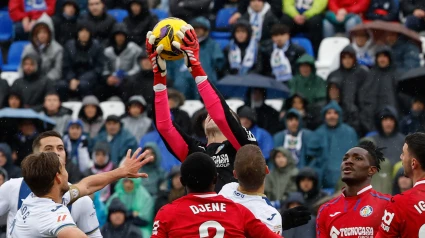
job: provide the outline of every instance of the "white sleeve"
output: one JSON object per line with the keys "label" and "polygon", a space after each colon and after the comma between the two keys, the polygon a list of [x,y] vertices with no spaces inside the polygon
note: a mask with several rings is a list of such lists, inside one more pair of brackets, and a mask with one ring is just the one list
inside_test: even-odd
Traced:
{"label": "white sleeve", "polygon": [[10,209],[10,203],[9,205],[10,197],[10,192],[12,188],[11,187],[11,183],[12,182],[8,181],[1,186],[0,187],[0,216],[2,216],[8,213]]}
{"label": "white sleeve", "polygon": [[103,236],[99,232],[99,223],[97,217],[95,208],[92,199],[87,196],[82,197],[72,204],[71,213],[76,223],[77,227],[90,237],[93,238],[98,238]]}
{"label": "white sleeve", "polygon": [[[47,229],[42,233],[46,233],[51,236],[57,237],[58,233],[64,228],[69,227],[76,227],[76,225],[67,207],[63,206],[59,207],[55,212],[50,213],[48,219],[41,223],[45,223],[39,226]],[[48,222],[47,224],[44,222]]]}
{"label": "white sleeve", "polygon": [[70,201],[71,200],[69,191],[67,192],[66,192],[62,198],[62,203],[64,206],[68,206],[68,205]]}

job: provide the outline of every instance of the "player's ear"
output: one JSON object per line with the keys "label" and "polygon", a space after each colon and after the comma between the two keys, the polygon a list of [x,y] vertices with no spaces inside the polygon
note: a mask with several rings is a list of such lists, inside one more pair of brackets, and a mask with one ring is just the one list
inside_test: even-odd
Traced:
{"label": "player's ear", "polygon": [[266,165],[265,169],[265,173],[268,174],[270,173],[269,167]]}
{"label": "player's ear", "polygon": [[236,172],[237,171],[233,170],[233,175],[235,179],[238,179],[237,176]]}
{"label": "player's ear", "polygon": [[412,169],[414,169],[418,168],[419,163],[417,159],[415,158],[413,158],[411,164]]}
{"label": "player's ear", "polygon": [[371,177],[378,172],[377,167],[375,166],[371,166],[369,169],[368,175]]}
{"label": "player's ear", "polygon": [[62,182],[60,177],[60,173],[58,171],[55,176],[55,180],[57,184],[61,184]]}

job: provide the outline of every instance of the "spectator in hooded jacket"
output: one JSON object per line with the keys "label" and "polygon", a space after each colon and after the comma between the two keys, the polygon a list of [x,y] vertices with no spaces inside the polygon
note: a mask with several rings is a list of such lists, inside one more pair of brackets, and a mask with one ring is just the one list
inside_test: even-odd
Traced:
{"label": "spectator in hooded jacket", "polygon": [[283,3],[283,15],[280,22],[291,28],[291,33],[296,34],[301,33],[306,34],[312,43],[315,54],[316,56],[319,49],[320,43],[323,38],[323,16],[325,11],[327,7],[328,0],[314,0],[310,1],[298,0],[284,0]]}
{"label": "spectator in hooded jacket", "polygon": [[412,180],[404,175],[404,169],[402,168],[400,168],[397,173],[393,181],[393,188],[392,195],[395,195],[400,194],[408,190],[413,187],[413,185]]}
{"label": "spectator in hooded jacket", "polygon": [[161,167],[161,163],[162,157],[160,152],[156,144],[154,143],[146,143],[143,149],[143,152],[148,150],[148,155],[146,156],[153,156],[153,160],[152,160],[139,171],[145,173],[149,174],[149,178],[148,179],[144,179],[142,180],[142,184],[148,191],[152,197],[156,197],[159,191],[160,184],[162,183],[165,178],[165,174],[166,175],[164,171]]}
{"label": "spectator in hooded jacket", "polygon": [[281,147],[291,152],[294,163],[298,168],[303,168],[309,164],[308,153],[309,144],[311,136],[313,136],[312,131],[303,128],[303,120],[301,114],[295,109],[293,108],[286,112],[284,120],[286,129],[275,134],[273,138],[274,142],[274,147]]}
{"label": "spectator in hooded jacket", "polygon": [[[312,218],[307,224],[286,230],[283,231],[282,235],[286,238],[297,238],[301,237],[306,238],[312,238],[316,237],[316,217],[312,215],[311,219]],[[302,193],[300,192],[294,192],[289,194],[282,209],[282,212],[288,209],[294,208],[300,206],[305,206],[306,204],[305,200]]]}
{"label": "spectator in hooded jacket", "polygon": [[177,199],[185,195],[186,193],[184,186],[181,184],[180,177],[181,173],[180,172],[180,167],[181,166],[177,165],[171,168],[171,170],[167,176],[167,178],[160,186],[155,204],[155,209],[154,213],[156,214],[159,210],[162,207],[167,204],[172,202]]}
{"label": "spectator in hooded jacket", "polygon": [[43,114],[51,118],[56,124],[54,128],[54,130],[63,135],[68,124],[68,123],[72,118],[72,110],[69,109],[62,106],[61,105],[61,101],[57,92],[53,91],[47,93],[44,99],[44,104],[35,108],[34,109],[41,114]]}
{"label": "spectator in hooded jacket", "polygon": [[190,0],[169,0],[169,11],[171,16],[183,19],[187,22],[192,22],[190,21],[199,16],[201,16],[208,17],[209,15],[210,3],[211,5],[212,0],[200,0],[196,1]]}
{"label": "spectator in hooded jacket", "polygon": [[293,94],[298,93],[302,95],[307,99],[308,103],[313,103],[327,99],[326,98],[326,83],[320,76],[316,75],[315,61],[313,57],[307,54],[303,54],[296,62],[296,71],[294,72],[294,76],[288,83],[289,88]]}
{"label": "spectator in hooded jacket", "polygon": [[80,9],[78,3],[74,0],[67,0],[63,1],[61,10],[60,14],[56,14],[53,18],[54,28],[56,33],[55,38],[58,43],[64,46],[67,41],[73,39],[77,38],[77,20],[80,14]]}
{"label": "spectator in hooded jacket", "polygon": [[363,135],[373,130],[373,118],[374,109],[373,105],[374,99],[368,95],[369,91],[373,84],[373,81],[368,79],[368,71],[357,63],[356,54],[352,46],[349,45],[342,50],[340,56],[340,68],[330,73],[327,81],[339,85],[341,91],[340,92],[342,109],[348,116],[344,118],[346,122],[356,130],[358,134]]}
{"label": "spectator in hooded jacket", "polygon": [[354,129],[348,125],[342,122],[343,116],[343,112],[340,106],[334,101],[332,101],[322,109],[322,116],[324,123],[314,132],[313,139],[310,144],[310,148],[313,153],[311,154],[315,159],[313,162],[314,167],[320,172],[320,182],[324,188],[334,188],[340,176],[340,162],[345,153],[351,148],[357,145],[358,139],[357,135]]}
{"label": "spectator in hooded jacket", "polygon": [[356,57],[359,65],[363,65],[368,67],[372,67],[374,65],[375,55],[375,44],[373,40],[373,36],[371,32],[366,30],[364,31],[357,31],[352,33],[351,36],[351,41],[352,41],[351,45],[354,49],[356,53]]}
{"label": "spectator in hooded jacket", "polygon": [[14,29],[14,40],[28,40],[28,35],[37,20],[41,17],[43,13],[47,13],[50,16],[54,15],[55,9],[56,0],[42,0],[38,1],[16,0],[10,0],[8,7],[9,14],[11,18],[14,23],[13,27]]}
{"label": "spectator in hooded jacket", "polygon": [[420,51],[418,46],[413,43],[405,37],[397,33],[393,32],[387,32],[386,39],[386,44],[390,46],[392,50],[393,57],[394,63],[397,68],[397,72],[401,74],[410,70],[416,68],[420,67],[420,61],[419,57]]}
{"label": "spectator in hooded jacket", "polygon": [[134,42],[142,47],[145,45],[146,35],[148,31],[151,31],[158,22],[158,18],[150,12],[148,4],[148,0],[131,0],[127,2],[127,10],[129,15],[122,21],[126,26],[128,30],[128,36],[129,40]]}
{"label": "spectator in hooded jacket", "polygon": [[263,63],[263,74],[268,75],[272,75],[276,80],[281,82],[285,82],[291,79],[296,70],[296,60],[304,54],[306,53],[303,48],[290,42],[290,32],[289,27],[281,24],[277,24],[272,27],[271,32],[271,40],[263,43],[261,48]]}
{"label": "spectator in hooded jacket", "polygon": [[270,158],[270,164],[273,164],[274,167],[266,178],[265,185],[265,193],[268,198],[272,201],[285,201],[290,192],[296,192],[296,187],[295,178],[298,173],[295,162],[290,151],[281,147],[277,147],[271,151]]}
{"label": "spectator in hooded jacket", "polygon": [[96,94],[100,101],[104,101],[113,96],[122,96],[122,84],[126,76],[132,76],[138,73],[140,69],[137,59],[142,52],[142,50],[136,43],[129,41],[127,28],[123,23],[119,23],[114,26],[111,35],[111,45],[104,50],[105,60],[103,75],[105,81],[99,84],[96,89]]}
{"label": "spectator in hooded jacket", "polygon": [[296,177],[296,184],[298,192],[302,193],[303,197],[305,201],[305,204],[312,212],[314,208],[314,204],[320,200],[328,195],[328,194],[321,189],[320,185],[319,176],[317,172],[313,168],[305,167],[301,169]]}
{"label": "spectator in hooded jacket", "polygon": [[[32,54],[36,54],[41,58],[42,62],[40,70],[43,75],[48,79],[54,81],[61,79],[62,73],[63,48],[54,38],[54,32],[53,23],[50,17],[43,15],[36,23],[32,29],[30,39],[31,44],[26,45],[21,56],[22,60],[26,56]],[[20,71],[20,72],[22,76],[22,71]]]}
{"label": "spectator in hooded jacket", "polygon": [[397,1],[391,0],[371,0],[369,7],[365,15],[365,19],[375,21],[373,20],[378,20],[394,22],[398,22],[399,20],[399,14],[398,3],[395,2]]}
{"label": "spectator in hooded jacket", "polygon": [[[146,99],[148,112],[151,110],[151,105],[153,105],[153,89],[152,91],[153,83],[153,77],[152,65],[145,51],[144,51],[138,56],[137,61],[140,67],[140,71],[134,75],[126,78],[123,83],[123,90],[122,99],[124,102],[128,102],[129,98],[136,95],[142,95]],[[168,67],[173,61],[169,61],[167,67],[167,76],[170,72],[170,67]]]}
{"label": "spectator in hooded jacket", "polygon": [[79,24],[75,38],[67,42],[65,46],[63,69],[63,78],[58,83],[58,90],[61,96],[62,100],[67,100],[70,98],[75,98],[79,99],[92,94],[94,87],[98,82],[102,75],[105,57],[103,52],[104,50],[97,40],[93,39],[92,34],[92,30],[88,24]]}
{"label": "spectator in hooded jacket", "polygon": [[[0,108],[3,108],[7,103],[8,96],[9,94],[9,90],[10,88],[8,82],[5,80],[0,78]],[[1,75],[1,71],[0,69],[0,73]]]}
{"label": "spectator in hooded jacket", "polygon": [[95,96],[91,95],[92,96],[87,96],[83,98],[82,103],[82,107],[79,112],[78,117],[83,123],[83,131],[88,134],[90,138],[94,138],[97,135],[104,123],[103,118],[103,112],[101,108],[98,100]]}
{"label": "spectator in hooded jacket", "polygon": [[88,146],[89,146],[89,139],[83,132],[83,124],[81,120],[76,119],[70,121],[67,126],[66,131],[67,133],[63,136],[63,140],[65,148],[67,152],[67,156],[71,163],[77,165],[81,173],[85,173],[92,165],[92,161],[90,157]]}
{"label": "spectator in hooded jacket", "polygon": [[180,109],[180,107],[184,105],[185,101],[185,98],[183,94],[178,91],[174,89],[170,88],[169,90],[168,88],[168,101],[171,114],[173,118],[174,123],[176,123],[182,131],[189,135],[192,135],[192,128],[191,121],[190,117],[187,112]]}
{"label": "spectator in hooded jacket", "polygon": [[263,0],[252,0],[249,2],[249,6],[246,13],[240,18],[249,22],[252,27],[253,31],[253,36],[257,42],[267,40],[271,38],[270,33],[272,26],[279,22],[278,20],[271,10],[271,5]]}
{"label": "spectator in hooded jacket", "polygon": [[238,108],[237,113],[239,117],[241,125],[250,131],[255,137],[263,155],[266,160],[268,160],[271,152],[273,148],[273,139],[269,132],[262,128],[257,125],[257,119],[255,111],[251,108],[247,106],[242,106],[244,107]]}
{"label": "spectator in hooded jacket", "polygon": [[[88,10],[88,1],[86,0],[71,0],[74,1],[77,5],[78,6],[80,15],[85,14]],[[67,1],[69,0],[56,0],[56,3],[55,16],[58,16],[63,13],[62,12],[63,2]]]}
{"label": "spectator in hooded jacket", "polygon": [[110,159],[115,165],[119,165],[121,161],[126,155],[128,149],[135,151],[137,148],[137,142],[135,138],[127,129],[123,128],[123,125],[119,117],[115,115],[111,115],[106,118],[105,125],[94,139],[94,144],[101,141],[104,142],[108,142],[110,147]]}
{"label": "spectator in hooded jacket", "polygon": [[411,108],[411,109],[408,115],[407,115],[401,120],[400,125],[400,129],[402,133],[406,135],[417,132],[425,132],[425,100],[419,97],[417,97],[412,101]]}
{"label": "spectator in hooded jacket", "polygon": [[44,74],[42,74],[41,69],[42,66],[41,59],[38,55],[29,54],[24,56],[21,62],[20,66],[23,76],[15,80],[11,88],[11,91],[17,94],[22,95],[22,99],[21,103],[24,108],[39,106],[43,104],[45,95],[49,92],[54,90],[54,88],[51,81],[46,78]]}
{"label": "spectator in hooded jacket", "polygon": [[88,0],[88,7],[89,11],[87,13],[80,17],[79,21],[83,23],[88,24],[93,31],[93,38],[99,41],[103,47],[109,46],[109,36],[111,31],[113,27],[116,22],[115,18],[107,13],[105,5],[102,0]]}
{"label": "spectator in hooded jacket", "polygon": [[[0,143],[0,168],[4,169],[7,173],[8,178],[18,178],[22,176],[21,173],[21,169],[17,166],[13,164],[12,153],[11,149],[8,144],[2,143]],[[8,180],[6,178],[6,180],[4,182]]]}
{"label": "spectator in hooded jacket", "polygon": [[147,115],[147,104],[143,96],[135,95],[130,98],[127,104],[127,112],[125,116],[121,120],[124,126],[124,128],[128,130],[136,139],[138,142],[144,136],[151,127],[152,121]]}
{"label": "spectator in hooded jacket", "polygon": [[338,32],[344,32],[348,33],[353,27],[361,22],[361,16],[366,13],[369,6],[370,0],[361,0],[357,1],[347,0],[329,0],[328,6],[329,10],[326,14],[325,19],[323,25],[323,37],[332,37]]}
{"label": "spectator in hooded jacket", "polygon": [[425,17],[425,4],[423,1],[419,0],[404,0],[400,2],[400,3],[403,14],[406,19],[405,25],[410,29],[414,30],[418,32],[422,31],[425,29],[425,25],[424,21]]}

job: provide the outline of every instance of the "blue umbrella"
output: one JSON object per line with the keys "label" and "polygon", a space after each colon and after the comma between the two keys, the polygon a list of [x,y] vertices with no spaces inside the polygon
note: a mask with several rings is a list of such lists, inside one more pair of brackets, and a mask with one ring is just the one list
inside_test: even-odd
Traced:
{"label": "blue umbrella", "polygon": [[221,79],[218,83],[217,87],[220,91],[225,97],[240,97],[244,98],[245,93],[248,88],[262,88],[267,89],[267,98],[288,98],[290,94],[290,90],[283,83],[279,82],[272,78],[257,74],[248,74],[246,75],[228,75]]}
{"label": "blue umbrella", "polygon": [[52,128],[56,125],[55,121],[54,121],[50,118],[44,115],[38,113],[31,109],[21,109],[5,108],[0,110],[0,124],[4,123],[10,119],[28,119],[33,121],[38,125],[42,125],[43,129]]}

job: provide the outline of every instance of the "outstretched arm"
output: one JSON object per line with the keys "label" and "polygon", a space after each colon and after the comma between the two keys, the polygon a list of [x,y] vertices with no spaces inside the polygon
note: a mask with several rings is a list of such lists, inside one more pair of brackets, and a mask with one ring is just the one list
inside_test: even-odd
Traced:
{"label": "outstretched arm", "polygon": [[206,108],[209,114],[225,137],[229,140],[233,147],[237,150],[245,144],[256,143],[255,137],[249,131],[242,127],[237,117],[233,116],[229,107],[223,97],[214,86],[210,83],[206,74],[203,69],[199,60],[199,43],[195,31],[191,25],[187,25],[182,27],[180,31],[175,34],[182,40],[183,45],[174,41],[173,45],[183,51],[185,58],[185,62],[195,81]]}

